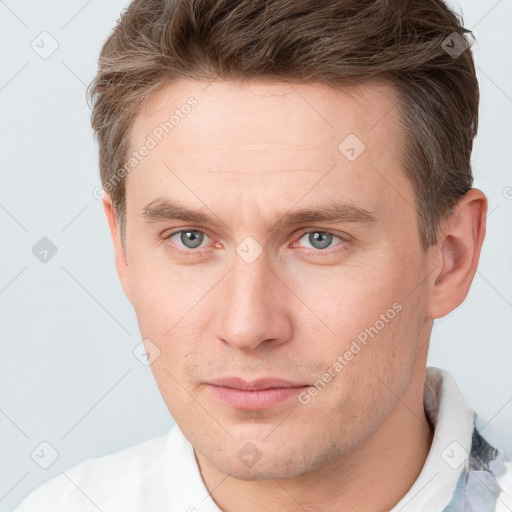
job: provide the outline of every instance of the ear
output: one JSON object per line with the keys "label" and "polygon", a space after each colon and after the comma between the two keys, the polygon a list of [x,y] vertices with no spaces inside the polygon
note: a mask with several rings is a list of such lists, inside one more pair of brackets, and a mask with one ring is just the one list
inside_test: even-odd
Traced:
{"label": "ear", "polygon": [[432,250],[431,255],[437,269],[432,273],[427,310],[427,315],[431,318],[441,318],[457,307],[463,302],[467,295],[476,271],[485,234],[487,207],[487,198],[479,189],[470,189],[458,202],[452,213],[440,225],[438,232],[438,242]]}
{"label": "ear", "polygon": [[131,295],[131,289],[129,281],[127,256],[122,245],[116,210],[110,196],[106,192],[103,202],[104,209],[108,222],[113,243],[115,255],[115,262],[118,275],[125,294],[130,302],[132,302]]}

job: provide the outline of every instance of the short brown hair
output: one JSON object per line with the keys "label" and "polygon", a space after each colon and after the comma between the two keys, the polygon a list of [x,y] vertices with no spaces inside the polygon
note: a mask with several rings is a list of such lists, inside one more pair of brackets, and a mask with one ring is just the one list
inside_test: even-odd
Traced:
{"label": "short brown hair", "polygon": [[473,139],[477,132],[479,91],[472,54],[464,34],[474,35],[463,24],[462,17],[450,10],[442,0],[134,0],[124,12],[101,52],[98,73],[88,89],[93,105],[92,122],[99,144],[99,160],[102,185],[111,195],[124,241],[125,211],[124,170],[128,156],[130,130],[136,115],[147,100],[162,87],[179,79],[222,80],[266,79],[299,83],[324,83],[334,87],[360,83],[377,78],[393,86],[398,94],[406,147],[401,148],[402,164],[414,187],[420,237],[425,249],[435,244],[440,220],[472,186],[473,179],[470,161]]}

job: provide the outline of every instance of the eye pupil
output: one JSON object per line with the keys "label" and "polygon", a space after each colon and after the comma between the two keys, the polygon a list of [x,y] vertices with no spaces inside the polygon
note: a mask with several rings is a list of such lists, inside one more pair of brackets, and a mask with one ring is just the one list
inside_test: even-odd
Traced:
{"label": "eye pupil", "polygon": [[182,231],[180,238],[182,243],[188,248],[196,248],[203,242],[204,234],[200,232],[190,230],[192,231]]}
{"label": "eye pupil", "polygon": [[312,246],[318,249],[322,249],[327,247],[331,244],[333,235],[329,233],[323,232],[311,232],[309,235],[309,240]]}

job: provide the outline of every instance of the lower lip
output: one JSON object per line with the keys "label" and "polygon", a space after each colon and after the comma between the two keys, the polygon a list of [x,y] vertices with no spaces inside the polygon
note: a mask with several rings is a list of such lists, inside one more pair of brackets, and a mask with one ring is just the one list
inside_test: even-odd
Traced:
{"label": "lower lip", "polygon": [[297,396],[300,392],[309,386],[281,388],[272,388],[260,390],[243,390],[226,387],[210,385],[209,386],[216,395],[218,397],[229,405],[236,408],[243,409],[259,410],[273,407],[284,401]]}

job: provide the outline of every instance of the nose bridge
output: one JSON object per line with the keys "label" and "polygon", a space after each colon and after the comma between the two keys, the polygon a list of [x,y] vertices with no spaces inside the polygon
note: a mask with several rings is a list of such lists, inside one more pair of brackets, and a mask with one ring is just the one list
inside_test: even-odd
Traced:
{"label": "nose bridge", "polygon": [[279,282],[269,267],[267,256],[263,253],[253,261],[249,262],[237,254],[234,259],[232,271],[228,274],[226,282],[223,288],[222,307],[219,313],[221,319],[218,329],[217,336],[226,343],[240,349],[253,349],[266,340],[283,341],[290,335],[290,327],[286,318],[279,297],[282,292]]}

